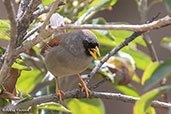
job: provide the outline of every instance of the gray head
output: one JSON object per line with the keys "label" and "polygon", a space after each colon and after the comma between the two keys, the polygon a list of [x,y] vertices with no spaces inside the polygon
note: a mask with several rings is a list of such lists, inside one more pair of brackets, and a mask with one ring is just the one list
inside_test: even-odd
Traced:
{"label": "gray head", "polygon": [[96,52],[99,56],[100,55],[99,51],[98,47],[99,49],[99,43],[97,38],[94,33],[93,33],[89,30],[83,30],[81,31],[83,35],[84,33],[84,37],[85,37],[82,42],[85,49],[86,54],[89,56],[94,56],[92,57],[96,58]]}
{"label": "gray head", "polygon": [[[62,38],[65,40],[62,40],[63,47],[68,47],[67,49],[72,53],[75,55],[80,55],[80,53],[83,53],[87,55],[88,56],[94,56],[92,57],[96,58],[96,52],[99,56],[100,55],[99,51],[98,47],[99,49],[99,43],[97,38],[91,31],[87,30],[76,30],[66,34],[65,37]],[[85,48],[82,48],[83,47]]]}

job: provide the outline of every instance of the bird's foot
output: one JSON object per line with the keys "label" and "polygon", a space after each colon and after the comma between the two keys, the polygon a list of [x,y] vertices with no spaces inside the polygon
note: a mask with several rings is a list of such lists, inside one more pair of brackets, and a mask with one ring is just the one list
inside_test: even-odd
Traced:
{"label": "bird's foot", "polygon": [[62,101],[62,95],[61,95],[62,93],[65,97],[65,95],[64,91],[60,90],[56,90],[56,93],[58,96],[59,103],[63,102]]}
{"label": "bird's foot", "polygon": [[78,85],[81,89],[81,91],[82,93],[84,89],[85,91],[87,99],[89,97],[89,93],[91,93],[91,90],[87,88],[86,84],[84,83],[86,82],[82,82],[82,84],[80,83],[78,83]]}

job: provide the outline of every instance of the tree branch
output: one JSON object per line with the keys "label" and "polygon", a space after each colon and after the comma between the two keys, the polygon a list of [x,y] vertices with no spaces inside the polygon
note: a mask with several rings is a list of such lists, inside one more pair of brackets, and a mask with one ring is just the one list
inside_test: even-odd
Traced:
{"label": "tree branch", "polygon": [[24,37],[29,26],[32,21],[33,21],[32,16],[33,12],[35,11],[37,7],[41,2],[41,0],[23,0],[25,1],[21,1],[19,9],[17,16],[17,42],[16,47],[20,46],[21,45],[23,41],[23,37]]}
{"label": "tree branch", "polygon": [[37,31],[40,30],[41,26],[42,28],[42,23],[41,25],[39,25],[31,30],[24,36],[23,41],[25,40],[32,35]]}
{"label": "tree branch", "polygon": [[12,64],[13,60],[12,57],[13,59],[13,54],[15,49],[16,39],[16,27],[15,12],[14,7],[11,1],[12,0],[3,0],[5,6],[7,11],[8,17],[9,18],[11,27],[10,28],[10,41],[6,51],[4,55],[4,61],[0,71],[0,84],[2,84],[2,83],[5,79],[7,75],[10,70],[10,68]]}
{"label": "tree branch", "polygon": [[44,13],[48,13],[53,4],[49,4],[49,5],[37,10],[33,13],[32,18],[34,18],[34,19],[38,17],[39,16]]}
{"label": "tree branch", "polygon": [[[56,94],[53,94],[49,95],[37,97],[31,100],[26,100],[28,101],[21,102],[15,105],[12,104],[8,105],[1,109],[0,110],[7,109],[15,110],[21,108],[27,107],[40,104],[43,103],[50,102],[54,101],[55,103],[58,99],[58,96]],[[93,91],[89,94],[89,98],[95,98],[108,99],[120,101],[128,103],[134,103],[138,100],[140,99],[138,98],[129,96],[118,93],[114,93],[98,92]],[[80,99],[82,98],[86,98],[86,95],[83,93],[78,93],[81,91],[78,89],[74,89],[74,90],[66,92],[65,91],[65,96],[63,96],[63,99],[76,98]],[[171,108],[171,104],[169,103],[162,102],[158,101],[154,100],[156,101],[153,101],[151,106],[156,107],[154,108],[167,109]]]}
{"label": "tree branch", "polygon": [[[57,32],[70,29],[71,30],[85,29],[89,29],[106,30],[121,30],[138,31],[147,31],[155,29],[158,29],[162,27],[167,26],[171,24],[171,17],[169,16],[165,16],[165,17],[153,22],[147,24],[137,25],[91,25],[87,24],[83,25],[78,25],[70,24],[59,27],[56,29],[52,30],[49,28],[50,29],[46,29],[46,33],[48,33],[43,35],[49,36],[49,35],[54,33]],[[19,47],[16,52],[16,54],[17,54],[21,53],[35,45],[46,38],[47,37],[41,38],[43,37],[36,37],[36,38],[32,40],[27,43],[22,47]],[[35,32],[40,29],[38,28],[33,32],[32,30],[31,34],[29,32],[29,36],[33,34]]]}
{"label": "tree branch", "polygon": [[86,29],[90,29],[105,30],[121,30],[136,31],[148,31],[153,29],[157,29],[167,25],[170,25],[171,23],[171,17],[169,16],[165,16],[165,17],[153,22],[147,24],[137,25],[90,25],[92,24],[79,25],[67,24],[69,25],[62,26],[58,28],[53,30],[53,33],[58,31],[71,29],[72,30]]}
{"label": "tree branch", "polygon": [[16,16],[17,19],[15,20],[19,21],[20,20],[22,15],[23,15],[27,8],[30,2],[30,0],[21,0],[19,6],[17,14],[17,18]]}

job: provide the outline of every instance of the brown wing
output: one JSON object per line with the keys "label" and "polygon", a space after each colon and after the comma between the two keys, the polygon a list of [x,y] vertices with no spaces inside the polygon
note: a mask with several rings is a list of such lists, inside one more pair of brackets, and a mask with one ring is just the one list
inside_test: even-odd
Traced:
{"label": "brown wing", "polygon": [[59,35],[50,40],[41,50],[40,54],[43,55],[44,55],[46,50],[50,47],[58,46],[59,43],[61,39],[61,37],[64,35],[62,34]]}

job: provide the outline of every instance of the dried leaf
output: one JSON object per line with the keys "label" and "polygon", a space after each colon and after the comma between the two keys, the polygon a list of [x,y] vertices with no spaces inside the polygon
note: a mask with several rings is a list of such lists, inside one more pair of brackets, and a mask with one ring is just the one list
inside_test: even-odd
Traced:
{"label": "dried leaf", "polygon": [[11,93],[14,93],[15,96],[16,92],[15,88],[16,82],[20,75],[21,72],[22,71],[17,69],[11,68],[9,73],[8,74],[7,78],[4,83],[4,86],[6,90],[7,91]]}
{"label": "dried leaf", "polygon": [[119,84],[122,85],[127,85],[132,79],[133,74],[134,76],[134,70],[131,66],[130,64],[129,66],[129,61],[123,58],[117,57],[112,57],[106,62],[110,64],[109,66],[108,64],[108,67],[111,72],[117,74],[115,75],[119,77],[117,78],[122,78],[119,80]]}

